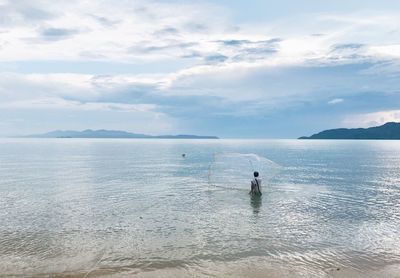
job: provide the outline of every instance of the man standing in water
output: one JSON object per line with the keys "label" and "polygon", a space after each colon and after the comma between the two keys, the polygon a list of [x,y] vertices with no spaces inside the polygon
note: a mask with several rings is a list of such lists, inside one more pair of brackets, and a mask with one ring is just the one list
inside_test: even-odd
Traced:
{"label": "man standing in water", "polygon": [[259,174],[256,170],[253,174],[254,175],[254,179],[251,182],[251,191],[248,193],[252,195],[256,195],[260,196],[262,195],[261,190],[261,179],[257,177],[259,177]]}

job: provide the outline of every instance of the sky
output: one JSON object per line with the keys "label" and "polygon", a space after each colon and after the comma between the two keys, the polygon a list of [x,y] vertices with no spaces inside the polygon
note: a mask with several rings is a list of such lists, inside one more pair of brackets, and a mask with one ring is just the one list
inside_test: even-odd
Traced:
{"label": "sky", "polygon": [[400,121],[400,1],[341,0],[331,1],[309,0],[256,0],[250,1],[218,0],[200,1],[158,0],[84,0],[55,1],[39,0],[0,0],[0,136],[7,136],[42,133],[54,130],[110,129],[149,134],[184,134],[215,135],[224,138],[295,138],[331,128],[376,126],[389,121]]}

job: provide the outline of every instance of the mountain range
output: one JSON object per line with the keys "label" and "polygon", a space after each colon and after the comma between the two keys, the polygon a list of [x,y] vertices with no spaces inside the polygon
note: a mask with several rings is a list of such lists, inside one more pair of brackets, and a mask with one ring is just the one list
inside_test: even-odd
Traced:
{"label": "mountain range", "polygon": [[220,139],[215,136],[209,136],[187,135],[163,135],[155,136],[143,134],[139,134],[116,130],[94,130],[88,129],[82,131],[64,130],[66,131],[60,130],[52,131],[47,133],[41,134],[28,135],[23,137],[32,138],[124,138],[161,139]]}

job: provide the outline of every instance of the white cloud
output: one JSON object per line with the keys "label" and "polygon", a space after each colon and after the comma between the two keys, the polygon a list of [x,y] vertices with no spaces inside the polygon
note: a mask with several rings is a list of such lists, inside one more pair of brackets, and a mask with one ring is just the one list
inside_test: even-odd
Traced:
{"label": "white cloud", "polygon": [[390,45],[372,46],[371,46],[369,50],[372,56],[373,55],[387,58],[391,57],[396,58],[400,58],[400,44],[394,44]]}
{"label": "white cloud", "polygon": [[341,98],[336,98],[331,100],[327,103],[333,105],[340,103],[341,103],[345,100]]}
{"label": "white cloud", "polygon": [[60,98],[52,97],[54,98],[41,98],[29,100],[24,100],[4,102],[0,103],[0,108],[7,109],[13,109],[17,108],[21,109],[47,109],[51,110],[53,109],[58,110],[62,109],[67,110],[100,111],[109,111],[132,112],[152,112],[162,114],[159,112],[157,112],[157,105],[153,104],[131,104],[123,103],[101,102],[81,102],[77,101],[67,100]]}
{"label": "white cloud", "polygon": [[344,119],[343,124],[347,127],[365,127],[378,126],[388,122],[400,122],[400,110],[389,110],[387,111],[381,111],[370,113],[358,114],[349,116]]}
{"label": "white cloud", "polygon": [[[76,1],[45,1],[34,0],[24,3],[10,0],[0,13],[7,24],[2,28],[0,61],[29,60],[80,60],[97,59],[109,61],[128,62],[143,60],[159,60],[175,58],[189,57],[207,60],[207,57],[226,57],[226,64],[244,61],[255,62],[266,60],[276,63],[303,63],[311,61],[325,62],[354,60],[354,51],[331,51],[334,45],[356,43],[365,44],[365,48],[357,51],[358,59],[374,57],[398,57],[398,43],[389,32],[397,32],[400,21],[398,14],[391,11],[384,14],[376,12],[339,15],[319,15],[271,21],[265,23],[243,24],[239,25],[229,20],[228,11],[214,5],[203,3],[192,3],[152,1]],[[244,42],[230,45],[220,43],[224,41]],[[282,38],[273,42],[273,48],[266,42],[276,38]],[[315,33],[324,34],[320,36],[310,36]],[[294,26],[293,21],[302,23]]]}
{"label": "white cloud", "polygon": [[[48,2],[32,1],[29,6],[49,15],[40,20],[30,21],[26,20],[19,22],[10,21],[4,29],[2,36],[3,47],[0,55],[0,59],[4,61],[38,59],[79,60],[97,57],[101,59],[123,62],[144,59],[159,59],[174,56],[188,55],[194,51],[208,52],[206,38],[210,39],[224,32],[228,25],[217,7],[205,4],[183,4],[146,1],[121,1],[117,2],[108,0],[106,1],[70,1],[66,2],[56,1]],[[16,8],[22,5],[10,1],[4,14],[12,10],[15,18],[30,17],[23,10]],[[168,33],[167,30],[176,30]]]}

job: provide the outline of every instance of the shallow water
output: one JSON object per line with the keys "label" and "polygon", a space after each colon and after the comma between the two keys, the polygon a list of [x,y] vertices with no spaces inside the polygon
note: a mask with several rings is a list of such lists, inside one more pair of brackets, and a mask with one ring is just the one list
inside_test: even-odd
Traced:
{"label": "shallow water", "polygon": [[[311,277],[360,277],[371,276],[400,277],[400,200],[400,141],[310,141],[288,140],[186,140],[72,139],[0,139],[0,276],[54,276],[91,277],[101,275],[116,277],[135,274],[139,277],[237,276],[262,277],[298,276]],[[262,199],[251,198],[247,193],[248,189],[236,190],[212,186],[208,182],[208,168],[215,152],[255,153],[279,163],[283,168],[268,185],[264,185]]]}

